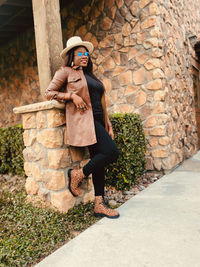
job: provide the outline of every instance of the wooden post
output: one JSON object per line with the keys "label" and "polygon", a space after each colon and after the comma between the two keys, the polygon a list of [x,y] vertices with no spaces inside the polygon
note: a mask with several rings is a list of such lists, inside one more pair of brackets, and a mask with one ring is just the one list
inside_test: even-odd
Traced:
{"label": "wooden post", "polygon": [[63,48],[62,37],[61,23],[60,12],[59,0],[32,0],[33,10],[34,24],[36,44],[37,59],[39,78],[41,95],[44,97],[44,93],[49,84],[50,81],[55,72],[61,65],[62,61],[59,55]]}

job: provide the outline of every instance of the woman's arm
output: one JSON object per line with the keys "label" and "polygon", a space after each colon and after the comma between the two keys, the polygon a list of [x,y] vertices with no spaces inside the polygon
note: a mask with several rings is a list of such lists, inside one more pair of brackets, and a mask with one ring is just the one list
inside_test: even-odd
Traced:
{"label": "woman's arm", "polygon": [[65,83],[67,80],[68,76],[68,72],[66,69],[62,68],[60,68],[55,74],[53,78],[45,92],[45,96],[46,96],[48,100],[57,99],[55,100],[62,101],[71,100],[71,93],[67,93],[59,92],[59,91]]}
{"label": "woman's arm", "polygon": [[111,124],[107,110],[105,98],[105,91],[102,96],[102,106],[105,118],[105,125],[106,129],[111,137],[113,140],[114,138],[114,134],[112,128],[112,124]]}

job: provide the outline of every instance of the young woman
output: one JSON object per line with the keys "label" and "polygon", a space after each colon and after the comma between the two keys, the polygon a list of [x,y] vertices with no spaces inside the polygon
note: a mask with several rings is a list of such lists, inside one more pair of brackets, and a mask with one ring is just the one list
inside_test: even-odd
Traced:
{"label": "young woman", "polygon": [[[71,169],[68,171],[69,181],[69,190],[76,198],[80,193],[79,185],[82,180],[92,174],[92,178],[95,192],[95,199],[94,216],[105,216],[109,218],[118,218],[119,214],[116,210],[108,208],[104,202],[104,166],[113,162],[118,158],[119,152],[113,140],[114,137],[111,123],[106,109],[105,100],[105,90],[103,85],[93,73],[93,65],[90,56],[93,50],[93,43],[82,41],[80,37],[75,36],[68,39],[66,48],[61,52],[61,56],[64,60],[64,67],[61,67],[55,74],[51,82],[46,91],[46,96],[48,100],[54,99],[66,102],[66,108],[67,142],[69,145],[78,147],[87,146],[90,154],[90,160],[82,169]],[[65,86],[65,92],[59,92],[63,85]]]}

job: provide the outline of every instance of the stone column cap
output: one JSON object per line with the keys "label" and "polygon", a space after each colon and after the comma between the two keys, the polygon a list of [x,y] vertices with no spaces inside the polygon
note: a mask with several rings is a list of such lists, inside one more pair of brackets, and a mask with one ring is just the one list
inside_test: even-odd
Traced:
{"label": "stone column cap", "polygon": [[64,109],[65,107],[65,103],[62,103],[55,100],[51,100],[49,101],[45,101],[36,103],[23,106],[13,108],[13,112],[17,114],[21,114],[33,112],[44,110],[55,109]]}

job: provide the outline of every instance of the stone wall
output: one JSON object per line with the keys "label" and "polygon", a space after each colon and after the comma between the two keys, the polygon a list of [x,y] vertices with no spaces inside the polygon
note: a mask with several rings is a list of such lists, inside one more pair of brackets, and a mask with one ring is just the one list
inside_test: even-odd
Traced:
{"label": "stone wall", "polygon": [[57,209],[62,212],[66,212],[76,204],[81,202],[85,203],[94,200],[94,191],[91,177],[83,180],[81,187],[81,193],[80,197],[73,197],[68,188],[68,177],[67,173],[69,168],[77,168],[82,167],[87,163],[89,156],[88,151],[84,148],[78,148],[70,147],[66,144],[65,131],[66,133],[65,105],[54,100],[28,105],[13,109],[16,114],[22,114],[22,119],[24,132],[23,136],[25,147],[26,147],[23,152],[25,162],[24,165],[25,172],[27,176],[25,187],[28,201],[41,205],[50,206]]}
{"label": "stone wall", "polygon": [[[189,39],[191,35],[200,36],[200,13],[198,1],[192,1],[180,0],[174,1],[166,0],[160,1],[159,8],[160,12],[159,23],[156,25],[160,32],[160,40],[162,40],[162,49],[163,55],[160,63],[164,79],[162,79],[162,90],[157,92],[158,95],[154,95],[154,105],[157,101],[160,115],[151,118],[157,120],[157,133],[161,137],[149,137],[150,145],[149,150],[154,159],[151,162],[156,169],[170,169],[195,153],[197,149],[197,142],[198,142],[196,125],[194,95],[192,75],[192,60],[195,53]],[[149,129],[148,135],[152,133],[156,128]]]}
{"label": "stone wall", "polygon": [[13,125],[21,122],[21,117],[18,115],[13,113],[13,109],[14,107],[32,103],[41,101],[40,93],[39,88],[37,68],[37,63],[35,49],[34,33],[33,30],[29,30],[17,36],[18,37],[2,47],[0,47],[0,108],[1,112],[0,123],[0,127],[4,127],[9,125]]}
{"label": "stone wall", "polygon": [[[145,132],[149,142],[147,155],[148,169],[165,170],[171,169],[184,159],[195,153],[197,146],[197,141],[193,95],[192,78],[190,71],[192,57],[194,52],[189,42],[187,33],[199,34],[199,19],[198,4],[194,1],[180,0],[182,1],[158,0],[89,0],[85,1],[77,1],[68,3],[61,11],[64,44],[68,38],[74,35],[78,35],[94,44],[95,50],[92,57],[96,74],[102,80],[106,87],[108,108],[110,112],[135,112],[140,114],[142,118]],[[35,72],[29,78],[26,89],[33,81],[38,89],[35,60],[35,54],[32,58],[35,63],[28,63],[33,66],[30,70]],[[18,83],[25,95],[23,77]],[[30,99],[32,92],[29,96],[18,98],[21,99]],[[21,102],[16,102],[15,106],[21,105]],[[3,81],[8,86],[3,88],[8,88],[9,82]],[[12,90],[16,93],[16,84]],[[39,99],[38,94],[33,101]],[[10,92],[8,97],[13,99]],[[21,90],[17,93],[21,95]]]}

